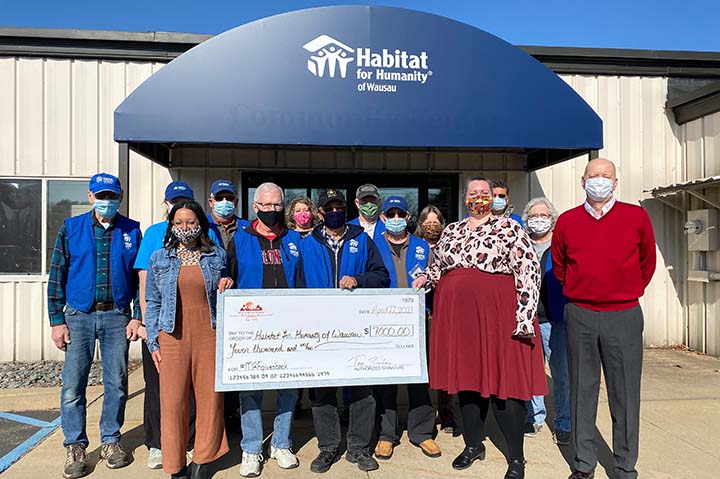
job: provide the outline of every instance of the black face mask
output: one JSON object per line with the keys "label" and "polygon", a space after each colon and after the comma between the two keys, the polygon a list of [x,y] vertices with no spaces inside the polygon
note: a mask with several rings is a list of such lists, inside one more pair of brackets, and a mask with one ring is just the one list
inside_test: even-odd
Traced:
{"label": "black face mask", "polygon": [[282,222],[284,218],[284,211],[276,211],[258,211],[257,214],[258,219],[265,225],[270,228],[274,227]]}
{"label": "black face mask", "polygon": [[328,228],[335,229],[339,228],[345,224],[346,220],[346,211],[334,211],[331,213],[323,213],[324,223]]}

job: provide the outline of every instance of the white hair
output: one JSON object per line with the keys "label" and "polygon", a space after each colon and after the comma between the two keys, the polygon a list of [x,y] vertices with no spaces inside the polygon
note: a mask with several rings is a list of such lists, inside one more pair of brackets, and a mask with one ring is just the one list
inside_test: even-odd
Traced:
{"label": "white hair", "polygon": [[270,192],[271,191],[279,191],[281,198],[281,202],[284,203],[284,194],[283,189],[276,184],[271,182],[265,182],[257,187],[254,196],[254,202],[257,202],[260,194],[264,191]]}
{"label": "white hair", "polygon": [[545,197],[537,197],[528,201],[523,210],[522,215],[522,220],[525,225],[527,225],[528,216],[531,209],[535,206],[539,204],[544,204],[550,211],[552,218],[553,227],[558,217],[558,213],[552,202]]}

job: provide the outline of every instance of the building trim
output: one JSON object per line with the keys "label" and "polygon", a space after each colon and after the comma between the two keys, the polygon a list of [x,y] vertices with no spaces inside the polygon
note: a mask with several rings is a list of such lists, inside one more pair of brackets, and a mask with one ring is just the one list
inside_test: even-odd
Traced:
{"label": "building trim", "polygon": [[677,124],[683,124],[714,113],[720,112],[720,80],[682,96],[666,103],[666,108],[672,111]]}
{"label": "building trim", "polygon": [[[0,28],[0,56],[119,60],[124,61],[151,61],[168,62],[214,35],[167,32],[131,32],[91,30],[17,28]],[[530,46],[519,46],[556,73],[625,76],[658,76],[708,78],[720,78],[720,52],[674,51],[623,49]]]}

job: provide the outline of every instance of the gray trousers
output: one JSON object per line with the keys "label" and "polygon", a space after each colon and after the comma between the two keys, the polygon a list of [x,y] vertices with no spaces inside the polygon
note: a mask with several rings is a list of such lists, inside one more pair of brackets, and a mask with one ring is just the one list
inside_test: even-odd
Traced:
{"label": "gray trousers", "polygon": [[639,438],[640,393],[643,349],[643,315],[640,306],[617,312],[596,312],[569,303],[565,309],[564,319],[566,323],[568,360],[570,380],[572,434],[576,448],[574,469],[583,472],[590,472],[597,465],[597,448],[595,442],[596,421],[600,380],[600,371],[602,366],[607,387],[609,406],[613,424],[612,437],[615,473],[618,479],[637,478],[636,464],[638,456]]}

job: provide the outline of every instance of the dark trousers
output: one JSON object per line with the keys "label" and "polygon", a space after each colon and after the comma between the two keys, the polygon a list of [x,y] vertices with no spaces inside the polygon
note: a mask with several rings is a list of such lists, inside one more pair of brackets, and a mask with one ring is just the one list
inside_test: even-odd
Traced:
{"label": "dark trousers", "polygon": [[[430,397],[428,383],[423,384],[407,384],[408,400],[409,404],[408,413],[408,436],[411,443],[418,444],[433,437],[435,428],[435,413]],[[379,402],[381,411],[381,423],[380,440],[390,441],[399,445],[399,420],[397,406],[398,385],[383,385],[375,387],[380,397]]]}
{"label": "dark trousers", "polygon": [[[372,386],[354,386],[345,388],[348,392],[349,408],[349,422],[347,434],[347,449],[351,452],[368,451],[373,432],[375,413],[375,400],[372,395]],[[337,408],[337,387],[319,388],[314,390],[315,397],[312,404],[313,421],[318,441],[318,446],[321,451],[333,451],[338,449],[341,441],[341,429],[339,416]]]}
{"label": "dark trousers", "polygon": [[492,407],[494,417],[506,441],[508,448],[508,460],[516,459],[524,460],[524,427],[526,411],[525,402],[517,399],[500,399],[494,396],[490,398],[480,396],[479,392],[473,391],[459,391],[458,396],[463,422],[463,435],[466,446],[475,447],[480,447],[486,436],[485,423],[490,405]]}
{"label": "dark trousers", "polygon": [[597,463],[597,448],[594,441],[595,437],[601,365],[604,374],[613,426],[612,440],[615,472],[618,479],[637,478],[635,466],[638,459],[639,437],[640,394],[643,348],[642,334],[644,321],[640,306],[617,312],[600,312],[588,310],[569,303],[565,309],[565,315],[571,399],[571,426],[577,452],[573,467],[579,471],[588,472],[594,469]]}
{"label": "dark trousers", "polygon": [[[147,448],[154,448],[161,449],[161,427],[160,396],[159,375],[145,342],[143,340],[141,346],[143,365],[143,373],[145,384],[143,418],[143,424],[145,435],[145,444]],[[192,449],[194,445],[195,435],[195,415],[196,417],[194,394],[190,394],[190,423],[188,439],[188,450]]]}

